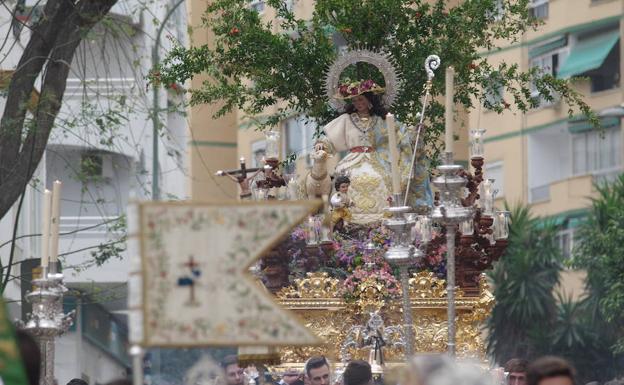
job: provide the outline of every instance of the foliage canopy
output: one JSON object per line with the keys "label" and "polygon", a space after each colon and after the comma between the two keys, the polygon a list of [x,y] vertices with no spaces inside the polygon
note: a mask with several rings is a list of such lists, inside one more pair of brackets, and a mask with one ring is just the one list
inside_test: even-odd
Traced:
{"label": "foliage canopy", "polygon": [[[187,81],[200,74],[208,77],[199,87],[190,90],[192,104],[222,102],[217,117],[238,108],[254,119],[261,115],[257,122],[260,129],[270,128],[289,115],[302,114],[322,125],[337,115],[329,106],[324,92],[324,72],[336,57],[340,47],[382,50],[390,54],[403,80],[402,89],[391,111],[406,124],[416,124],[426,77],[423,66],[425,58],[432,54],[440,55],[443,66],[454,66],[456,70],[456,85],[455,101],[466,108],[473,108],[475,101],[499,113],[514,106],[521,112],[539,105],[539,100],[531,96],[531,84],[535,86],[545,100],[552,100],[556,94],[568,105],[570,115],[579,111],[586,115],[597,125],[597,120],[578,92],[571,88],[568,82],[540,72],[536,67],[524,73],[517,64],[500,63],[494,67],[481,52],[494,49],[498,42],[515,43],[524,32],[540,24],[528,14],[528,0],[506,0],[501,2],[494,0],[468,0],[447,8],[447,1],[395,0],[317,0],[311,18],[298,18],[283,0],[267,0],[266,14],[275,13],[275,17],[268,21],[244,0],[216,0],[209,5],[203,19],[204,26],[214,33],[215,38],[212,44],[187,48],[179,46],[172,50],[162,66],[155,68],[150,77],[152,82],[170,84]],[[430,125],[425,138],[426,144],[432,144],[443,129],[443,106],[435,99],[427,113]],[[505,88],[506,98],[493,104],[486,96],[494,86]],[[444,90],[444,71],[439,69],[432,88],[432,95],[441,95]]]}

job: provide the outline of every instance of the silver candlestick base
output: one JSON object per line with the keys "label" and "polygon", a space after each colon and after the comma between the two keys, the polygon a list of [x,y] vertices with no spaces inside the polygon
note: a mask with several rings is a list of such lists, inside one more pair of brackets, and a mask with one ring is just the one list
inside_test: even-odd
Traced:
{"label": "silver candlestick base", "polygon": [[462,170],[462,166],[453,164],[453,153],[445,153],[445,164],[436,167],[440,173],[439,177],[434,178],[433,183],[440,193],[440,205],[434,207],[431,216],[435,222],[446,227],[447,255],[447,296],[448,306],[447,310],[448,326],[448,354],[453,357],[456,353],[455,322],[455,246],[455,239],[456,233],[459,223],[470,219],[474,216],[474,211],[473,207],[465,207],[461,204],[461,200],[467,180],[458,174]]}
{"label": "silver candlestick base", "polygon": [[423,253],[417,248],[412,245],[410,240],[411,230],[415,223],[414,219],[408,219],[407,214],[411,212],[410,206],[401,206],[401,194],[393,194],[393,206],[387,208],[385,211],[393,215],[384,221],[384,226],[390,230],[392,234],[392,243],[390,247],[386,252],[384,256],[387,262],[398,267],[400,272],[400,279],[402,291],[402,303],[404,318],[404,327],[406,362],[413,354],[414,342],[411,300],[409,296],[409,267],[423,258]]}
{"label": "silver candlestick base", "polygon": [[51,261],[49,270],[43,267],[42,278],[33,280],[34,290],[27,294],[26,298],[32,305],[32,312],[28,314],[28,319],[25,323],[18,321],[18,327],[31,333],[39,342],[41,353],[41,370],[40,385],[55,385],[54,374],[54,360],[55,338],[66,332],[72,324],[75,311],[65,314],[62,307],[63,295],[67,290],[63,283],[63,275],[57,271],[57,263]]}

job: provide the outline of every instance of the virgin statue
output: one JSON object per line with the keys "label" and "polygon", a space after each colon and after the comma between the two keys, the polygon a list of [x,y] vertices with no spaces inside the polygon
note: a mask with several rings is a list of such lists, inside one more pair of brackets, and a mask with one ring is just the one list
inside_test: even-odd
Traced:
{"label": "virgin statue", "polygon": [[[315,152],[324,151],[330,154],[347,153],[339,161],[333,173],[335,177],[346,175],[350,180],[349,195],[353,203],[350,209],[353,224],[366,224],[381,220],[383,216],[384,208],[388,207],[391,194],[391,166],[389,155],[386,119],[387,111],[380,96],[386,91],[371,79],[352,82],[348,80],[340,84],[333,97],[346,103],[344,110],[339,116],[327,124],[323,129],[324,135],[315,145]],[[406,193],[407,181],[411,178],[407,204],[417,211],[431,205],[432,197],[429,185],[429,178],[423,156],[417,157],[417,162],[411,175],[410,170],[412,159],[415,131],[397,124],[397,144],[399,148],[399,163],[402,193]],[[320,193],[329,195],[329,190]]]}

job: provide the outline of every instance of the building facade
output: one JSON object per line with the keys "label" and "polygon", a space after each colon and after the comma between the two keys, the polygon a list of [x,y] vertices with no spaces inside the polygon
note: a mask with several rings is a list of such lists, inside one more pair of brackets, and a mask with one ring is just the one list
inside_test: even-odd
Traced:
{"label": "building facade", "polygon": [[[523,113],[512,108],[500,114],[481,106],[459,115],[455,131],[460,138],[457,157],[460,161],[467,158],[466,140],[469,129],[486,129],[486,177],[494,179],[498,193],[497,206],[502,208],[506,200],[511,206],[521,203],[531,205],[533,214],[556,221],[561,227],[559,242],[564,255],[569,256],[574,246],[575,229],[585,216],[591,197],[595,195],[594,183],[611,180],[623,170],[621,120],[623,114],[620,75],[622,71],[620,37],[622,33],[621,19],[624,2],[617,0],[532,0],[530,13],[544,23],[539,27],[524,34],[516,44],[500,42],[498,49],[481,53],[495,66],[498,62],[517,63],[524,72],[534,67],[560,78],[572,78],[574,86],[583,94],[586,102],[600,115],[604,132],[594,131],[577,110],[570,119],[567,107],[557,97],[550,102],[536,92],[531,95],[539,100],[539,107]],[[213,174],[217,169],[237,167],[239,157],[245,157],[249,166],[258,166],[266,147],[263,133],[256,130],[253,122],[234,112],[220,121],[213,121],[205,118],[210,106],[193,107],[191,129],[194,136],[206,139],[192,142],[193,197],[201,199],[217,197],[237,198],[236,185],[226,178],[216,179]],[[293,172],[303,177],[311,165],[309,154],[312,149],[315,125],[307,123],[304,116],[291,116],[274,129],[281,132],[282,157],[295,152],[299,158]],[[580,295],[582,273],[567,271],[564,286],[576,295]],[[314,2],[300,0],[290,4],[298,17],[311,16]],[[275,18],[274,10],[261,1],[254,1],[249,4],[259,11],[266,20]],[[505,92],[494,85],[488,101],[495,104],[505,102]],[[205,3],[193,0],[190,4],[192,14],[198,15],[205,10]],[[202,30],[202,41],[210,42],[209,33]],[[192,24],[199,26],[196,16]]]}
{"label": "building facade", "polygon": [[[184,1],[166,0],[146,3],[136,0],[120,0],[112,9],[105,22],[100,23],[83,39],[74,56],[61,109],[50,137],[47,149],[26,192],[22,209],[18,216],[17,205],[0,221],[1,242],[10,242],[14,223],[18,224],[13,276],[4,293],[14,318],[24,318],[30,309],[24,298],[30,287],[30,280],[39,273],[40,239],[43,189],[50,189],[55,179],[63,182],[61,197],[59,256],[68,289],[64,305],[66,311],[76,310],[75,322],[70,331],[57,340],[55,373],[59,384],[64,384],[73,378],[83,378],[94,385],[125,377],[130,365],[127,349],[126,287],[129,275],[129,264],[124,244],[126,204],[132,199],[152,199],[156,191],[164,199],[188,199],[187,145],[188,138],[184,99],[177,86],[151,88],[145,80],[154,63],[154,46],[163,57],[173,43],[186,44],[186,13]],[[30,37],[30,30],[20,25],[33,23],[40,17],[45,2],[26,0],[24,9],[11,14],[20,1],[9,1],[0,11],[0,32],[8,39],[0,51],[0,70],[7,79],[15,68]],[[0,252],[3,267],[8,263],[8,245]],[[4,110],[5,97],[0,95],[0,108]],[[32,93],[37,94],[38,80]],[[155,111],[159,119],[153,119]]]}
{"label": "building facade", "polygon": [[[552,219],[560,225],[559,240],[564,256],[569,257],[574,245],[575,229],[587,212],[591,197],[595,196],[594,184],[611,180],[622,172],[622,137],[621,128],[623,93],[620,77],[622,72],[621,18],[624,5],[622,1],[596,0],[533,0],[530,12],[544,22],[537,30],[527,32],[517,44],[501,44],[499,48],[484,54],[493,65],[501,61],[519,64],[521,71],[536,67],[558,78],[572,79],[575,88],[584,95],[584,99],[600,116],[604,131],[597,131],[575,110],[572,119],[568,115],[568,107],[557,98],[549,102],[536,91],[531,95],[539,100],[539,107],[525,113],[509,110],[500,115],[481,106],[470,113],[470,128],[487,129],[485,150],[488,155],[485,170],[486,177],[496,179],[495,185],[499,192],[499,202],[506,201],[513,205],[519,203],[529,204],[534,214]],[[577,296],[582,290],[579,272],[568,271],[564,278],[565,290]],[[507,96],[503,90],[494,88],[492,98],[495,103],[502,103]]]}

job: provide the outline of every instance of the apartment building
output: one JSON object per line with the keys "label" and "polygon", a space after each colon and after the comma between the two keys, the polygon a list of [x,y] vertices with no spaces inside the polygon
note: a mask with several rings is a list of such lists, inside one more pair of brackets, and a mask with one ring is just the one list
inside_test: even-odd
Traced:
{"label": "apartment building", "polygon": [[[522,70],[536,67],[559,78],[572,80],[575,88],[584,95],[584,99],[600,117],[604,131],[596,131],[577,111],[571,119],[568,115],[568,107],[558,99],[547,101],[536,91],[532,95],[539,100],[539,106],[525,114],[512,110],[501,115],[480,107],[470,113],[470,128],[487,129],[485,150],[488,155],[485,171],[487,177],[496,179],[499,201],[530,204],[534,214],[551,219],[560,225],[559,239],[562,251],[569,257],[574,245],[575,229],[586,214],[590,198],[595,195],[594,184],[611,180],[623,171],[621,120],[624,115],[622,85],[620,79],[622,71],[621,53],[622,17],[624,2],[605,0],[533,0],[531,6],[532,14],[544,22],[537,30],[526,33],[518,43],[505,45],[484,54],[494,64],[500,61],[519,64]],[[567,277],[575,277],[564,285],[579,295],[579,273],[568,272]],[[494,88],[491,97],[493,102],[502,102],[506,96],[503,90]]]}
{"label": "apartment building", "polygon": [[[129,274],[129,263],[124,251],[113,250],[108,260],[100,265],[95,262],[92,252],[99,252],[100,245],[115,244],[124,234],[122,221],[128,199],[151,199],[156,180],[162,199],[187,199],[187,120],[173,108],[183,101],[183,96],[171,89],[159,88],[156,108],[159,114],[160,130],[156,135],[158,146],[154,146],[153,119],[154,95],[145,78],[152,67],[153,50],[159,30],[161,35],[159,50],[164,54],[173,41],[185,42],[187,32],[184,3],[168,0],[151,2],[149,6],[139,0],[120,0],[112,9],[106,22],[95,27],[78,47],[71,68],[62,105],[46,151],[30,185],[26,189],[23,207],[18,216],[17,205],[0,221],[1,244],[10,241],[14,224],[18,220],[14,275],[4,293],[13,318],[25,318],[31,307],[24,299],[33,277],[37,275],[41,250],[39,234],[41,229],[43,188],[51,188],[55,180],[62,181],[59,252],[68,291],[64,303],[64,311],[77,311],[70,331],[57,339],[55,370],[57,382],[63,385],[73,378],[82,378],[95,385],[124,377],[130,366],[127,345],[126,286]],[[14,70],[30,37],[30,30],[19,23],[30,24],[40,17],[45,1],[6,1],[0,12],[0,32],[7,40],[0,50],[0,71],[7,76]],[[4,246],[0,251],[3,267],[8,263],[9,246]],[[14,22],[11,13],[19,2],[25,7],[15,15],[20,22]],[[0,108],[4,110],[5,94],[0,96]],[[159,178],[153,178],[156,163]],[[38,81],[32,93],[37,95]],[[169,14],[168,23],[161,24]]]}
{"label": "apartment building", "polygon": [[[495,179],[500,198],[512,203],[519,202],[531,204],[533,211],[538,215],[556,218],[568,230],[573,230],[594,191],[592,187],[594,183],[611,179],[622,171],[622,153],[621,116],[622,91],[619,78],[621,71],[620,21],[623,5],[621,1],[554,0],[534,2],[533,12],[546,23],[537,30],[527,33],[519,44],[506,46],[485,54],[492,63],[503,61],[517,63],[525,70],[535,66],[560,78],[572,78],[575,86],[585,97],[585,101],[600,115],[604,132],[595,131],[580,114],[569,119],[568,107],[556,99],[550,103],[542,98],[539,107],[524,114],[511,110],[500,115],[480,107],[470,114],[470,127],[487,129],[486,150],[488,155],[487,176]],[[494,97],[504,101],[504,92],[500,89]],[[537,91],[533,97],[541,98]]]}

